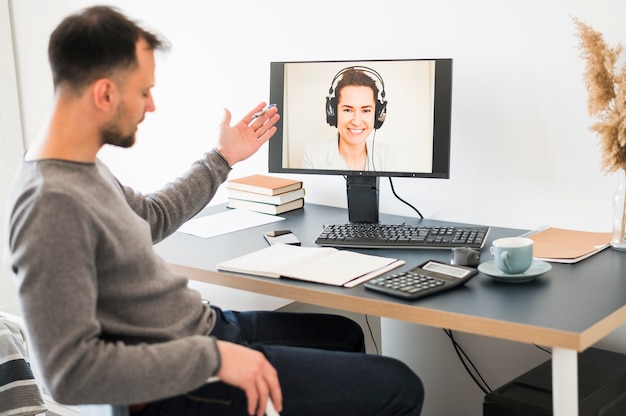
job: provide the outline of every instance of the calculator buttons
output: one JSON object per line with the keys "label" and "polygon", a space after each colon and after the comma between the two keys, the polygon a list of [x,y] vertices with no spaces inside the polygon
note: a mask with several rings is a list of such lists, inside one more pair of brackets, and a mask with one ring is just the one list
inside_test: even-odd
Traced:
{"label": "calculator buttons", "polygon": [[370,281],[371,284],[393,290],[399,291],[411,294],[429,290],[444,285],[445,282],[425,275],[409,272],[403,272],[384,277],[376,278]]}
{"label": "calculator buttons", "polygon": [[477,274],[477,270],[472,268],[461,266],[452,265],[434,260],[430,260],[418,266],[406,271],[376,277],[364,283],[365,288],[382,293],[400,298],[412,300],[431,295],[437,293],[450,290],[463,285]]}

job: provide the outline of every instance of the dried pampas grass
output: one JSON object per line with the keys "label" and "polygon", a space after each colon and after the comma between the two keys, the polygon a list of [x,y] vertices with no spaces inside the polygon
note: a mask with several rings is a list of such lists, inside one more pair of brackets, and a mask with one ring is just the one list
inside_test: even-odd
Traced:
{"label": "dried pampas grass", "polygon": [[618,59],[623,50],[621,44],[614,48],[609,47],[604,40],[602,34],[596,31],[578,19],[574,18],[578,36],[580,40],[581,57],[586,61],[586,69],[583,77],[588,93],[587,107],[589,115],[598,119],[589,128],[599,136],[602,152],[602,165],[606,174],[621,169],[626,169],[626,63],[618,70]]}

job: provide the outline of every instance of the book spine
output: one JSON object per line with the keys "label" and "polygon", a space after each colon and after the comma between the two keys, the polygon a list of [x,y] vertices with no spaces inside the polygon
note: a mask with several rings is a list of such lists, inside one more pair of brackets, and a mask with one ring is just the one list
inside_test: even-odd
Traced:
{"label": "book spine", "polygon": [[228,189],[228,197],[231,199],[236,199],[256,202],[276,205],[280,205],[304,197],[305,193],[304,187],[300,189],[273,196],[272,196],[232,189]]}

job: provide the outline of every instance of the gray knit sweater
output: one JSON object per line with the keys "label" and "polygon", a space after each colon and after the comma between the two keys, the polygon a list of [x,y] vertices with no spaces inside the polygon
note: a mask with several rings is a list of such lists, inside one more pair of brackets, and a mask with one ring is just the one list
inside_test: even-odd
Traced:
{"label": "gray knit sweater", "polygon": [[55,160],[22,163],[9,198],[8,212],[9,224],[8,260],[18,284],[20,304],[36,358],[40,364],[45,383],[57,401],[74,404],[95,403],[127,404],[149,401],[186,392],[200,386],[219,369],[220,359],[214,338],[209,336],[214,325],[214,314],[201,300],[200,295],[187,287],[187,279],[173,274],[166,263],[153,251],[152,245],[169,235],[206,205],[226,178],[230,168],[218,152],[211,151],[180,178],[153,194],[143,195],[121,185],[101,162],[87,164]]}

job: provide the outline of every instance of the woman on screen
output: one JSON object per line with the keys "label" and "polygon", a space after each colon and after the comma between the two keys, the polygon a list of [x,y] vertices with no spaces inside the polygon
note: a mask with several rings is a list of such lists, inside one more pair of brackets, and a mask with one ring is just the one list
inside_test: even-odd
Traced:
{"label": "woman on screen", "polygon": [[[393,171],[393,158],[388,145],[375,142],[376,131],[381,127],[385,119],[387,102],[385,99],[384,82],[378,73],[370,68],[357,66],[342,69],[334,78],[330,88],[326,103],[326,118],[328,124],[337,128],[337,137],[328,139],[321,143],[305,145],[303,157],[303,168],[315,169],[373,171]],[[382,85],[381,100],[378,99],[379,90],[374,79],[369,74],[374,75]],[[333,94],[333,85],[337,79],[337,84]]]}

